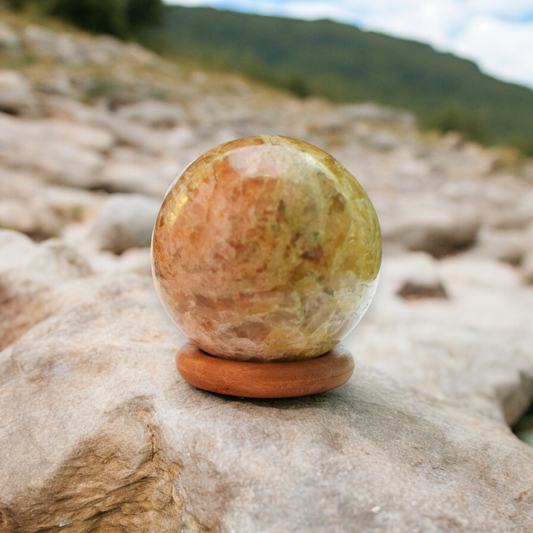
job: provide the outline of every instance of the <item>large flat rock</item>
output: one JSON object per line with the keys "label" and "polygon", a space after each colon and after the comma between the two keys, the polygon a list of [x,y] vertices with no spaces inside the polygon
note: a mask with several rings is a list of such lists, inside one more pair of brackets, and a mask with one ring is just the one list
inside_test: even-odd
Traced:
{"label": "large flat rock", "polygon": [[[336,391],[301,399],[262,401],[228,398],[196,390],[181,380],[172,360],[177,346],[184,340],[164,315],[148,278],[132,275],[72,277],[67,279],[20,267],[2,274],[3,291],[13,291],[2,302],[4,315],[25,313],[29,323],[0,354],[1,450],[9,450],[0,457],[0,504],[4,531],[29,533],[40,531],[151,531],[370,532],[533,531],[533,451],[517,439],[504,424],[402,385],[382,373],[359,364],[350,382]],[[17,308],[17,298],[31,297],[33,307]]]}

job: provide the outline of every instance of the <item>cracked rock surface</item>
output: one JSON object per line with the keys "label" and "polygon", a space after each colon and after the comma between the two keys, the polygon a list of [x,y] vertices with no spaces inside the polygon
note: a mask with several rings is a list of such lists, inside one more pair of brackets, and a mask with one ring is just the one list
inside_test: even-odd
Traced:
{"label": "cracked rock surface", "polygon": [[[227,398],[193,389],[176,372],[172,356],[183,339],[163,313],[148,277],[133,274],[88,276],[80,266],[78,277],[60,278],[27,267],[2,273],[2,306],[8,315],[17,315],[17,301],[32,301],[30,323],[11,326],[11,342],[0,354],[1,449],[10,451],[0,462],[0,495],[3,531],[23,532],[52,531],[296,531],[530,531],[533,527],[533,451],[515,437],[504,423],[394,381],[383,373],[359,363],[349,384],[328,393],[302,399],[267,401]],[[5,286],[19,286],[18,295],[5,295]],[[56,247],[56,255],[66,255],[65,248]]]}
{"label": "cracked rock surface", "polygon": [[0,434],[1,448],[10,452],[0,462],[0,495],[4,531],[22,532],[53,531],[181,531],[528,531],[532,526],[533,451],[515,438],[504,424],[401,385],[384,374],[359,364],[350,382],[338,390],[308,398],[278,401],[230,399],[196,390],[185,383],[176,372],[172,357],[182,338],[164,316],[148,279],[133,274],[120,279],[103,276],[45,282],[38,273],[8,273],[10,284],[16,283],[27,298],[46,298],[54,304],[37,324],[3,350],[0,357],[2,430]]}

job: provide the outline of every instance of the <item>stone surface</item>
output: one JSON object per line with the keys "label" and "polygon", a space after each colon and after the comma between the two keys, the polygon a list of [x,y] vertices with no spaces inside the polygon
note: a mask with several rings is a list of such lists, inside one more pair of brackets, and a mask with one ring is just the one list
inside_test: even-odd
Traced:
{"label": "stone surface", "polygon": [[87,188],[94,187],[98,182],[98,173],[103,163],[103,154],[95,148],[95,144],[101,149],[107,145],[108,135],[97,130],[80,124],[69,124],[62,127],[45,120],[21,120],[0,113],[0,158],[5,165],[11,168],[38,172],[51,182],[74,187]]}
{"label": "stone surface", "polygon": [[100,176],[100,180],[102,187],[111,192],[126,193],[137,193],[156,198],[162,199],[169,185],[183,167],[175,158],[157,157],[141,152],[137,149],[130,147],[120,147],[108,159]]}
{"label": "stone surface", "polygon": [[34,241],[22,233],[8,229],[0,229],[0,249],[2,252],[0,255],[0,271],[15,269],[26,264],[28,256],[33,252],[36,245]]}
{"label": "stone surface", "polygon": [[112,196],[104,205],[92,229],[91,235],[98,243],[100,248],[119,254],[130,248],[137,247],[146,247],[150,246],[153,228],[159,211],[160,203],[140,195],[117,195]]}
{"label": "stone surface", "polygon": [[119,109],[118,114],[121,118],[128,120],[142,122],[152,127],[163,128],[170,128],[186,121],[186,115],[184,111],[176,106],[164,102],[153,100],[148,100],[123,107]]}
{"label": "stone surface", "polygon": [[241,139],[214,148],[192,163],[171,186],[158,216],[153,239],[153,265],[156,288],[171,317],[188,338],[209,354],[231,359],[272,361],[305,359],[322,355],[332,348],[354,328],[368,308],[376,287],[381,260],[381,236],[376,213],[364,190],[342,165],[320,149],[306,143],[283,137],[262,136]]}
{"label": "stone surface", "polygon": [[418,210],[407,210],[392,217],[392,221],[386,216],[383,225],[383,239],[385,247],[396,248],[400,247],[405,250],[412,251],[424,251],[438,257],[467,248],[475,243],[480,224],[479,219],[475,212],[456,207],[449,206],[444,209],[439,206],[419,206]]}
{"label": "stone surface", "polygon": [[22,34],[22,38],[27,49],[35,56],[46,59],[54,59],[73,67],[84,66],[88,64],[101,65],[108,65],[113,61],[132,57],[144,63],[149,63],[155,60],[153,54],[134,45],[126,46],[116,39],[109,36],[91,38],[86,35],[80,35],[61,33],[39,26],[27,26]]}
{"label": "stone surface", "polygon": [[11,50],[16,49],[19,45],[19,38],[16,32],[8,25],[0,22],[0,48],[11,49]]}
{"label": "stone surface", "polygon": [[66,226],[81,222],[94,216],[99,210],[103,200],[102,195],[87,191],[65,187],[48,185],[38,173],[27,172],[19,170],[5,168],[0,165],[0,227],[12,229],[25,233],[38,240],[58,236]]}
{"label": "stone surface", "polygon": [[494,259],[510,263],[515,265],[519,264],[530,246],[527,241],[526,232],[517,230],[498,230],[486,228],[479,233],[478,240],[475,246],[469,251],[472,255]]}
{"label": "stone surface", "polygon": [[0,70],[0,111],[16,114],[20,114],[31,109],[35,103],[30,85],[26,79],[19,73],[15,71],[5,70]]}
{"label": "stone surface", "polygon": [[[75,532],[100,530],[155,531],[251,531],[370,532],[531,531],[533,451],[514,437],[506,426],[403,386],[381,373],[358,364],[351,382],[336,391],[298,400],[264,401],[233,400],[196,390],[183,382],[175,370],[173,355],[182,339],[160,309],[149,279],[136,277],[94,277],[50,283],[32,273],[11,273],[0,280],[42,307],[20,308],[18,312],[34,324],[0,353],[2,426],[0,446],[9,452],[0,459],[0,506],[5,531],[32,533],[48,529]],[[1,306],[14,310],[12,299]]]}
{"label": "stone surface", "polygon": [[527,283],[533,285],[533,252],[529,252],[524,258],[522,266],[523,276]]}
{"label": "stone surface", "polygon": [[[358,328],[343,342],[352,352],[357,360],[389,374],[400,382],[498,420],[513,424],[527,408],[533,399],[533,331],[530,324],[533,319],[533,291],[522,284],[520,274],[510,265],[478,258],[457,256],[439,262],[427,260],[420,253],[385,258],[377,292],[369,312]],[[424,287],[440,284],[446,293],[446,298],[425,294],[423,298],[403,298],[400,291],[408,282]]]}

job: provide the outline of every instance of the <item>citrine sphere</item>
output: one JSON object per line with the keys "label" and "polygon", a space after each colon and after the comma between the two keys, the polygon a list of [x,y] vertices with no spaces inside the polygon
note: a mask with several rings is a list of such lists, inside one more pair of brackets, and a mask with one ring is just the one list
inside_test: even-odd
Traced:
{"label": "citrine sphere", "polygon": [[154,280],[160,299],[173,321],[189,339],[210,355],[244,361],[274,361],[310,359],[328,352],[353,329],[368,308],[376,288],[381,261],[381,237],[378,219],[370,200],[357,180],[335,159],[313,145],[287,137],[264,135],[228,142],[205,153],[188,166],[169,188],[157,219],[152,240],[152,261]]}

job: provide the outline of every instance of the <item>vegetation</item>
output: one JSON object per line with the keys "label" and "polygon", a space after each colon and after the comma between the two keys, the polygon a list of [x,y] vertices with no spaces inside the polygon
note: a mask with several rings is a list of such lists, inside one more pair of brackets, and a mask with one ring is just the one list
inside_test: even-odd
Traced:
{"label": "vegetation", "polygon": [[90,31],[110,34],[123,38],[135,38],[163,53],[177,57],[184,61],[200,63],[209,68],[242,73],[254,79],[280,87],[302,97],[316,95],[340,102],[374,101],[389,106],[407,109],[414,113],[423,127],[459,131],[469,138],[484,143],[516,146],[529,155],[533,155],[533,90],[497,80],[480,72],[475,63],[444,53],[440,53],[421,43],[395,38],[326,20],[310,22],[238,13],[207,8],[191,8],[164,6],[161,0],[4,0],[14,8],[34,11],[59,17]]}
{"label": "vegetation", "polygon": [[187,8],[175,6],[169,8],[161,27],[149,33],[150,43],[185,58],[200,61],[210,68],[241,72],[256,79],[287,89],[301,96],[320,95],[335,101],[352,102],[369,100],[410,110],[417,115],[422,126],[458,130],[473,139],[481,142],[517,145],[533,154],[533,91],[527,88],[502,82],[481,73],[475,63],[444,53],[438,53],[429,46],[372,32],[362,31],[354,27],[325,20],[310,22],[273,17],[258,16],[206,8]]}
{"label": "vegetation", "polygon": [[161,21],[165,11],[162,0],[7,0],[11,7],[18,10],[29,9],[36,9],[45,14],[60,17],[84,29],[97,33],[106,33],[123,38],[130,37],[146,26],[152,25]]}

